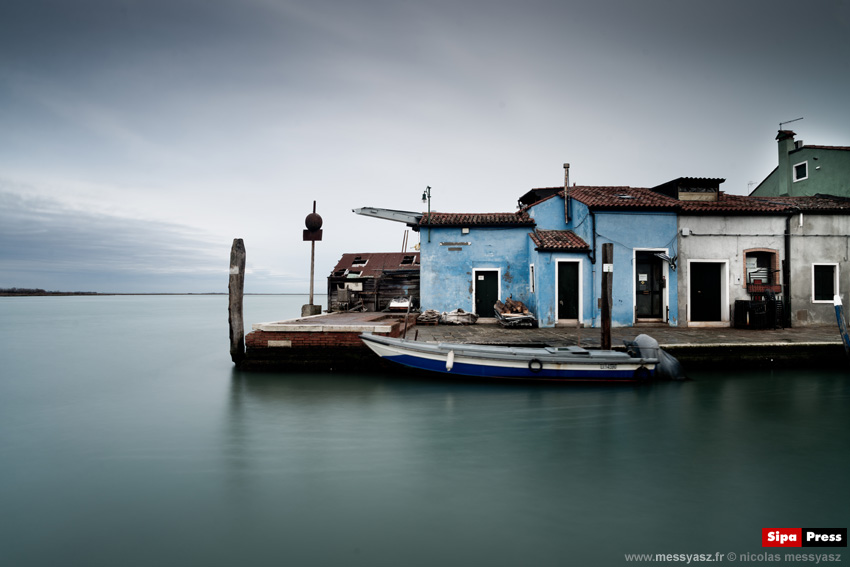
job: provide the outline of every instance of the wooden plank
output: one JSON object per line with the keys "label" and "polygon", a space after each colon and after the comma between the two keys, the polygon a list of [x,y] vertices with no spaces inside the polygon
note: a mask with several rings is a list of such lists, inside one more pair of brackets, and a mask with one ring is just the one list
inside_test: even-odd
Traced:
{"label": "wooden plank", "polygon": [[[612,280],[613,272],[603,270],[601,282],[602,282],[602,295],[601,318],[602,316],[601,347],[604,350],[611,350],[611,318],[612,296]],[[613,243],[604,243],[602,246],[602,265],[613,264]]]}

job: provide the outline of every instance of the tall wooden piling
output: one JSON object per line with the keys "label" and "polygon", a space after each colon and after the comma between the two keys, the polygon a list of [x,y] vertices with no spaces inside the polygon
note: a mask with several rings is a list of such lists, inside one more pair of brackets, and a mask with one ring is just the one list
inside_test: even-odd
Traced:
{"label": "tall wooden piling", "polygon": [[243,310],[244,277],[246,261],[246,252],[243,240],[238,238],[233,240],[230,263],[229,292],[229,317],[230,339],[230,351],[232,360],[235,364],[239,365],[245,356]]}
{"label": "tall wooden piling", "polygon": [[602,320],[601,347],[604,350],[611,350],[611,319],[612,297],[613,259],[613,243],[604,243],[602,246],[602,266],[603,268],[601,281],[602,289],[602,295],[601,316]]}

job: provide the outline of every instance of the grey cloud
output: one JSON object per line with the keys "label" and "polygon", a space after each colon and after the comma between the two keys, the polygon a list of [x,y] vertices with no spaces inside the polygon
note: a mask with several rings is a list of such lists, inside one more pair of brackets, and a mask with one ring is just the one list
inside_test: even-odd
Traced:
{"label": "grey cloud", "polygon": [[[69,290],[63,282],[64,274],[78,285],[87,284],[91,291],[141,291],[160,278],[169,291],[225,291],[229,249],[209,236],[185,226],[95,213],[66,207],[57,202],[42,198],[31,198],[0,190],[0,287],[50,287]],[[195,282],[191,290],[174,289],[174,281]],[[197,289],[197,285],[215,285],[215,289]],[[109,289],[118,282],[123,289]],[[44,282],[39,279],[49,279],[51,283]]]}

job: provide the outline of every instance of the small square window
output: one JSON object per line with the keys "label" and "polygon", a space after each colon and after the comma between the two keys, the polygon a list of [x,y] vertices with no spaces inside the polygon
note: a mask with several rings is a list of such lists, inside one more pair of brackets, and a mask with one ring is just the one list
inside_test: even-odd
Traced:
{"label": "small square window", "polygon": [[838,292],[838,268],[837,264],[813,264],[813,291],[812,298],[813,302],[832,302],[835,296]]}
{"label": "small square window", "polygon": [[794,176],[794,182],[803,180],[807,178],[807,162],[802,162],[793,166],[793,170]]}

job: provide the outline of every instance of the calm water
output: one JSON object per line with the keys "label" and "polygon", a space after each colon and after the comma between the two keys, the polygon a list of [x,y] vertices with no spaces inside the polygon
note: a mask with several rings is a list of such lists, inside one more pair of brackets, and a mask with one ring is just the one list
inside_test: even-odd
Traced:
{"label": "calm water", "polygon": [[[4,566],[134,565],[273,566],[469,566],[625,565],[624,553],[761,553],[761,527],[849,527],[850,372],[755,372],[738,375],[689,372],[697,381],[636,387],[457,383],[351,372],[328,374],[252,374],[234,371],[229,359],[226,296],[0,298],[0,564]],[[246,297],[246,321],[257,322],[294,316],[306,297]]]}

